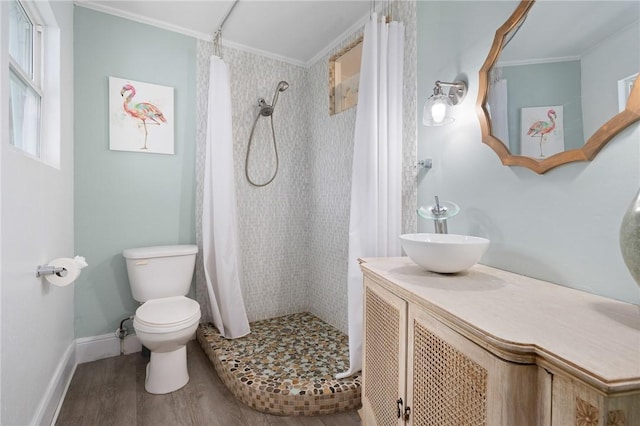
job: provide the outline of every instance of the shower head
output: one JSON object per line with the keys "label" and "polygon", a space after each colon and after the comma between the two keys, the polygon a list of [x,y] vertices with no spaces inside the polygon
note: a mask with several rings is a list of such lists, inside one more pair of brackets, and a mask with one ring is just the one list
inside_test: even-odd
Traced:
{"label": "shower head", "polygon": [[275,108],[276,102],[277,102],[279,93],[284,91],[288,89],[289,87],[289,83],[285,81],[280,81],[277,86],[271,106]]}
{"label": "shower head", "polygon": [[281,81],[278,83],[277,90],[280,92],[282,92],[288,89],[289,87],[289,83],[285,81]]}

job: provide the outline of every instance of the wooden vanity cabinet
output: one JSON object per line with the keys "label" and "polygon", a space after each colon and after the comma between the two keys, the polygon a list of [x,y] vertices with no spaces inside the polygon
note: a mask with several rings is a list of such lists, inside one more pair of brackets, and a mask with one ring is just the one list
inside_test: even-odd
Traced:
{"label": "wooden vanity cabinet", "polygon": [[[462,425],[513,426],[640,426],[640,307],[619,302],[482,266],[471,272],[457,276],[438,275],[423,271],[406,258],[364,259],[364,312],[362,416],[364,425],[458,426]],[[626,330],[611,328],[613,323],[600,325],[614,335],[585,334],[558,318],[548,317],[550,313],[577,309],[582,305],[622,309],[615,321],[626,321]],[[620,362],[619,367],[590,371],[585,367],[599,355],[580,356],[581,352],[590,350],[609,354],[601,363]],[[544,300],[526,300],[538,290],[530,285],[538,286],[552,306],[538,307]],[[616,381],[601,376],[602,372],[619,374]],[[560,338],[539,337],[555,332]],[[577,320],[587,327],[591,324],[587,319]],[[577,306],[564,301],[578,299]],[[633,366],[636,348],[638,366]],[[606,348],[607,343],[613,346],[611,353]]]}
{"label": "wooden vanity cabinet", "polygon": [[363,383],[363,411],[365,415],[365,425],[438,425],[536,425],[536,392],[537,368],[533,365],[523,365],[503,361],[444,325],[423,309],[400,298],[365,277],[365,317]]}

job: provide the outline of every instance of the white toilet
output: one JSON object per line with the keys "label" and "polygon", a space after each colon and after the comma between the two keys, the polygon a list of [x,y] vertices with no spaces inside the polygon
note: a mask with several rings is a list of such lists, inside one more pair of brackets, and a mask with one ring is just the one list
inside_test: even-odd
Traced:
{"label": "white toilet", "polygon": [[172,245],[127,249],[123,251],[126,263],[133,298],[143,304],[136,310],[133,325],[140,342],[150,350],[151,356],[146,368],[145,390],[153,394],[166,394],[179,389],[189,382],[187,366],[186,345],[196,331],[201,315],[199,304],[185,296],[189,291],[194,270],[197,245]]}

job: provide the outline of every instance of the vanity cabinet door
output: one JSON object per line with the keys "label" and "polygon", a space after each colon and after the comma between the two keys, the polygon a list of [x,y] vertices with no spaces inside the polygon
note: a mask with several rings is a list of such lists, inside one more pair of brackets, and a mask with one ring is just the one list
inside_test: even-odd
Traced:
{"label": "vanity cabinet door", "polygon": [[[406,302],[365,277],[364,297],[363,382],[362,398],[363,408],[363,421],[366,426],[395,426],[404,424],[403,416],[398,417],[399,399],[405,400],[406,378],[406,326],[407,306]],[[399,408],[403,414],[404,408]]]}
{"label": "vanity cabinet door", "polygon": [[537,390],[538,370],[535,365],[517,364],[505,361],[490,353],[439,321],[416,305],[409,304],[408,343],[407,403],[411,410],[409,424],[424,426],[486,425],[490,426],[539,425],[537,408]]}

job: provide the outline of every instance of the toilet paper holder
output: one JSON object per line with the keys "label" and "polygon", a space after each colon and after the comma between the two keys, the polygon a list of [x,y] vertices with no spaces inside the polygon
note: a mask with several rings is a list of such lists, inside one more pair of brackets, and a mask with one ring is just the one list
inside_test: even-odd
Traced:
{"label": "toilet paper holder", "polygon": [[65,277],[68,273],[67,269],[63,267],[58,267],[47,265],[38,265],[36,273],[36,277],[40,277],[48,275],[52,275],[54,274],[60,277]]}

